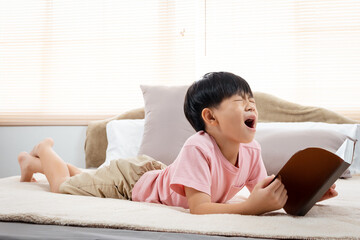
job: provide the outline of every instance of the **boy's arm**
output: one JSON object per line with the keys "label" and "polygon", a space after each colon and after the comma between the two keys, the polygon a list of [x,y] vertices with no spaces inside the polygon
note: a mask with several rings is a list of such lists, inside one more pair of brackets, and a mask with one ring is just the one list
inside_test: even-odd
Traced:
{"label": "boy's arm", "polygon": [[255,186],[252,192],[247,200],[241,203],[226,204],[222,203],[212,203],[209,195],[191,188],[184,186],[186,195],[191,213],[196,214],[205,214],[228,213],[247,215],[257,215],[282,208],[285,204],[287,199],[286,191],[281,181],[277,179],[272,183],[268,185],[275,176],[271,176],[266,178]]}
{"label": "boy's arm", "polygon": [[248,209],[246,202],[230,204],[216,203],[211,203],[211,197],[207,194],[185,186],[185,191],[189,206],[190,210],[190,213],[195,214],[215,214],[224,213],[243,214],[247,214],[245,213],[251,214]]}

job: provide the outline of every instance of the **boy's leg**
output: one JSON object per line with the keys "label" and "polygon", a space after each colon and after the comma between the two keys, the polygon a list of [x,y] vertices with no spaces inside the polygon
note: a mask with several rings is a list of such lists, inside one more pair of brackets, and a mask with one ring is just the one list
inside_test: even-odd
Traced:
{"label": "boy's leg", "polygon": [[76,175],[82,172],[80,169],[75,166],[71,164],[67,163],[67,166],[71,177]]}
{"label": "boy's leg", "polygon": [[[18,156],[18,160],[20,167],[21,171],[21,175],[20,182],[36,182],[36,179],[32,177],[34,173],[44,173],[43,170],[39,157],[35,157],[26,152],[21,152]],[[67,165],[70,175],[70,177],[78,174],[82,172],[82,171],[75,166],[71,164],[67,163]]]}
{"label": "boy's leg", "polygon": [[[70,178],[72,176],[74,176],[82,172],[80,169],[75,166],[71,164],[67,163],[67,166],[70,174]],[[39,161],[40,161],[38,154],[37,156],[37,149],[38,145],[36,145],[30,153],[30,155],[34,157]],[[42,173],[43,173],[42,170],[41,171],[36,171]],[[39,162],[40,166],[42,164]],[[20,154],[22,154],[21,152]],[[42,167],[40,168],[42,169]],[[34,171],[33,173],[35,173]]]}
{"label": "boy's leg", "polygon": [[41,163],[39,159],[33,156],[32,156],[26,152],[21,152],[18,156],[18,161],[20,166],[21,172],[21,176],[20,181],[23,182],[33,182],[37,181],[33,178],[33,174],[39,172],[39,173],[43,173],[43,171]]}
{"label": "boy's leg", "polygon": [[52,148],[54,143],[51,138],[47,138],[44,140],[34,148],[32,152],[35,156],[39,156],[43,172],[45,175],[50,185],[50,189],[52,192],[59,193],[59,186],[66,180],[70,177],[70,173],[67,165],[56,153]]}
{"label": "boy's leg", "polygon": [[85,172],[77,176],[73,177],[61,185],[61,193],[90,196],[124,199],[132,199],[132,190],[135,184],[144,173],[153,170],[159,170],[165,168],[160,163],[149,157],[144,155],[133,158],[125,159],[111,160],[110,165],[99,168],[94,171]]}

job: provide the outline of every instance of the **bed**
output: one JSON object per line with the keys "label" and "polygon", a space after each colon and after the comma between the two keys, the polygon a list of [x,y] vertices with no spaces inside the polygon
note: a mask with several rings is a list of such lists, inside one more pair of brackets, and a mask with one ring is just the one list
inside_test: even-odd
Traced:
{"label": "bed", "polygon": [[[107,199],[49,193],[49,186],[43,174],[35,174],[39,183],[19,183],[19,176],[0,179],[0,239],[57,239],[68,238],[103,239],[171,239],[175,238],[192,239],[212,239],[216,238],[247,239],[271,238],[276,239],[360,239],[360,203],[354,200],[360,197],[360,181],[358,155],[350,170],[337,181],[338,197],[316,204],[305,217],[288,216],[282,209],[260,216],[244,216],[231,214],[209,215],[191,215],[187,209],[148,203],[141,203],[115,199]],[[119,121],[130,123],[134,119],[143,119],[141,124],[142,128],[141,139],[126,142],[132,146],[121,146],[122,150],[121,154],[134,154],[130,151],[147,154],[168,164],[172,161],[182,142],[193,131],[182,118],[182,101],[187,86],[175,87],[151,86],[142,86],[146,107],[127,112],[110,119],[91,122],[88,127],[85,147],[87,171],[91,171],[110,160],[116,151],[109,146],[120,146],[115,138],[109,138],[108,133],[118,132],[119,138],[128,139],[125,132],[130,129],[129,125],[116,130],[117,125],[111,126],[110,122]],[[316,145],[335,151],[346,134],[356,139],[359,135],[357,122],[325,109],[294,104],[267,94],[255,93],[260,119],[258,141],[262,144],[264,160],[268,173],[276,172],[286,161],[289,155],[301,148]],[[244,189],[230,201],[242,201],[250,194]],[[278,144],[283,144],[292,142],[287,151],[274,151]],[[159,150],[156,146],[166,146],[167,151],[159,156]],[[168,138],[169,130],[175,138]]]}

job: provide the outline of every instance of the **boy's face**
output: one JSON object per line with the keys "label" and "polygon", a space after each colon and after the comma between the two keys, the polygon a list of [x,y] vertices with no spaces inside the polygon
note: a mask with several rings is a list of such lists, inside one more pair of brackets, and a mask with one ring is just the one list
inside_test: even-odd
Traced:
{"label": "boy's face", "polygon": [[258,117],[258,113],[256,108],[255,99],[250,97],[246,95],[243,98],[239,95],[234,95],[229,98],[222,101],[219,107],[213,109],[214,115],[218,122],[218,126],[221,133],[225,137],[233,141],[241,143],[248,143],[252,141],[255,137],[257,121]]}

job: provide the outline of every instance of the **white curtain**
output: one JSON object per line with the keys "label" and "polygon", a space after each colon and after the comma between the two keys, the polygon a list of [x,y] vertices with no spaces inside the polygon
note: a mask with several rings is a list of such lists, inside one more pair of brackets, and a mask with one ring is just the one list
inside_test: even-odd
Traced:
{"label": "white curtain", "polygon": [[231,71],[247,80],[254,91],[263,91],[296,103],[325,107],[360,119],[360,83],[358,79],[360,75],[360,2],[347,0],[342,1],[222,0],[115,0],[111,1],[101,0],[0,0],[0,124],[22,124],[28,120],[36,122],[72,121],[102,119],[144,105],[139,84],[174,85],[190,84],[208,71]]}

